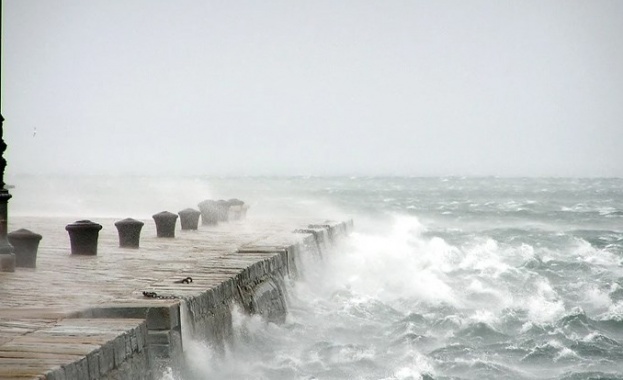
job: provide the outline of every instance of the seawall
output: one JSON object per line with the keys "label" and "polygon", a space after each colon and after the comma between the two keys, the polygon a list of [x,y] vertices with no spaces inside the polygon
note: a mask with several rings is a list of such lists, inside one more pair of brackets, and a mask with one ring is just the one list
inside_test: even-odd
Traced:
{"label": "seawall", "polygon": [[233,333],[231,309],[236,305],[246,312],[260,314],[268,320],[279,322],[285,317],[286,309],[283,281],[286,276],[297,276],[300,271],[301,259],[306,256],[320,257],[352,231],[352,222],[323,222],[296,220],[253,219],[203,227],[195,231],[176,231],[176,238],[157,238],[153,221],[145,220],[140,249],[120,248],[113,219],[95,220],[105,227],[100,233],[97,256],[70,256],[69,239],[63,227],[76,219],[50,218],[13,218],[11,229],[27,228],[43,235],[35,269],[18,268],[15,273],[0,273],[0,379],[157,379],[167,366],[177,370],[183,368],[184,337],[207,341],[218,348]]}

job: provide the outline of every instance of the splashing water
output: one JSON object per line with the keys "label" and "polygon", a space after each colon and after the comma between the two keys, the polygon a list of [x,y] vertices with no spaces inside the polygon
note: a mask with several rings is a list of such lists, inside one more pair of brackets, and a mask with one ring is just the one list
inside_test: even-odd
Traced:
{"label": "splashing water", "polygon": [[[223,352],[206,342],[185,341],[188,371],[183,380],[208,379],[623,379],[623,180],[617,179],[312,178],[276,179],[245,179],[204,180],[216,194],[236,188],[237,180],[247,191],[248,199],[260,206],[268,193],[274,206],[278,197],[285,195],[290,207],[328,205],[325,210],[339,210],[355,218],[358,228],[345,245],[322,261],[306,260],[301,279],[287,281],[289,312],[285,323],[279,326],[234,310],[234,335]],[[171,372],[162,378],[173,379]]]}

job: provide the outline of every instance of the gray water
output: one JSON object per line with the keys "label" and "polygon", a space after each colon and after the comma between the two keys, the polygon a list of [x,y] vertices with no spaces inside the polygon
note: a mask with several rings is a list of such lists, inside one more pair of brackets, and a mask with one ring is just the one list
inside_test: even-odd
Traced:
{"label": "gray water", "polygon": [[353,215],[359,227],[348,244],[323,261],[307,261],[303,279],[289,282],[289,315],[285,325],[267,324],[258,318],[236,314],[236,336],[223,356],[215,354],[210,347],[195,341],[189,348],[189,364],[197,378],[225,379],[623,379],[623,179],[374,178],[299,178],[257,180],[279,194],[289,193],[290,202],[313,199]]}
{"label": "gray water", "polygon": [[[158,179],[137,177],[81,179],[78,187],[67,186],[67,179],[50,178],[36,186],[31,178],[16,178],[12,211],[19,214],[87,211],[96,216],[101,214],[142,216],[166,209],[181,209],[206,198],[242,198],[251,204],[250,215],[354,217],[356,230],[349,242],[322,261],[308,259],[301,278],[287,282],[289,312],[285,325],[269,324],[257,317],[234,313],[235,335],[222,355],[206,342],[185,341],[190,376],[182,380],[216,379],[623,379],[623,179],[379,178],[201,178]],[[63,201],[62,193],[72,192],[81,202]],[[130,195],[120,198],[120,189]]]}

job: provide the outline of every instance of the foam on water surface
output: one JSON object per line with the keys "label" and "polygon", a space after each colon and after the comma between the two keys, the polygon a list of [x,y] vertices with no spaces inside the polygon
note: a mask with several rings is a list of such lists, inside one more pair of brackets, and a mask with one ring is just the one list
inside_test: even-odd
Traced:
{"label": "foam on water surface", "polygon": [[[238,327],[246,338],[231,347],[224,362],[231,363],[229,369],[240,367],[236,363],[254,361],[262,364],[252,365],[242,372],[227,372],[235,378],[366,379],[479,378],[553,378],[589,367],[602,360],[607,371],[622,369],[611,354],[596,360],[594,342],[605,342],[621,351],[621,336],[613,337],[595,325],[581,322],[589,311],[593,317],[611,319],[605,313],[620,314],[621,306],[611,302],[608,292],[617,289],[619,284],[604,288],[593,283],[591,278],[564,278],[564,260],[557,267],[561,274],[552,276],[553,267],[536,271],[525,264],[536,257],[552,255],[551,251],[525,244],[510,246],[487,237],[475,236],[460,246],[450,244],[440,237],[430,236],[418,218],[403,215],[395,218],[390,232],[382,235],[354,233],[348,247],[321,262],[307,263],[305,280],[291,283],[291,314],[284,326],[267,325],[256,317],[239,316]],[[558,259],[587,262],[593,268],[611,265],[617,253],[599,251],[573,241],[564,248],[568,253],[554,252]],[[265,339],[270,345],[270,355],[255,358],[247,339]],[[224,374],[217,371],[205,373],[217,378]],[[586,310],[572,308],[578,304],[587,305]],[[573,288],[576,294],[571,296],[563,292]]]}

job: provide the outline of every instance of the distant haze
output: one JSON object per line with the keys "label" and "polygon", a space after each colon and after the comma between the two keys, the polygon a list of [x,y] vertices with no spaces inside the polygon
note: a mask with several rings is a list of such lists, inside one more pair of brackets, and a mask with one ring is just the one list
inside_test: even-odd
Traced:
{"label": "distant haze", "polygon": [[623,176],[623,1],[582,0],[474,1],[341,1],[43,0],[3,0],[2,104],[9,175],[21,174],[280,175],[423,175],[571,176]]}

